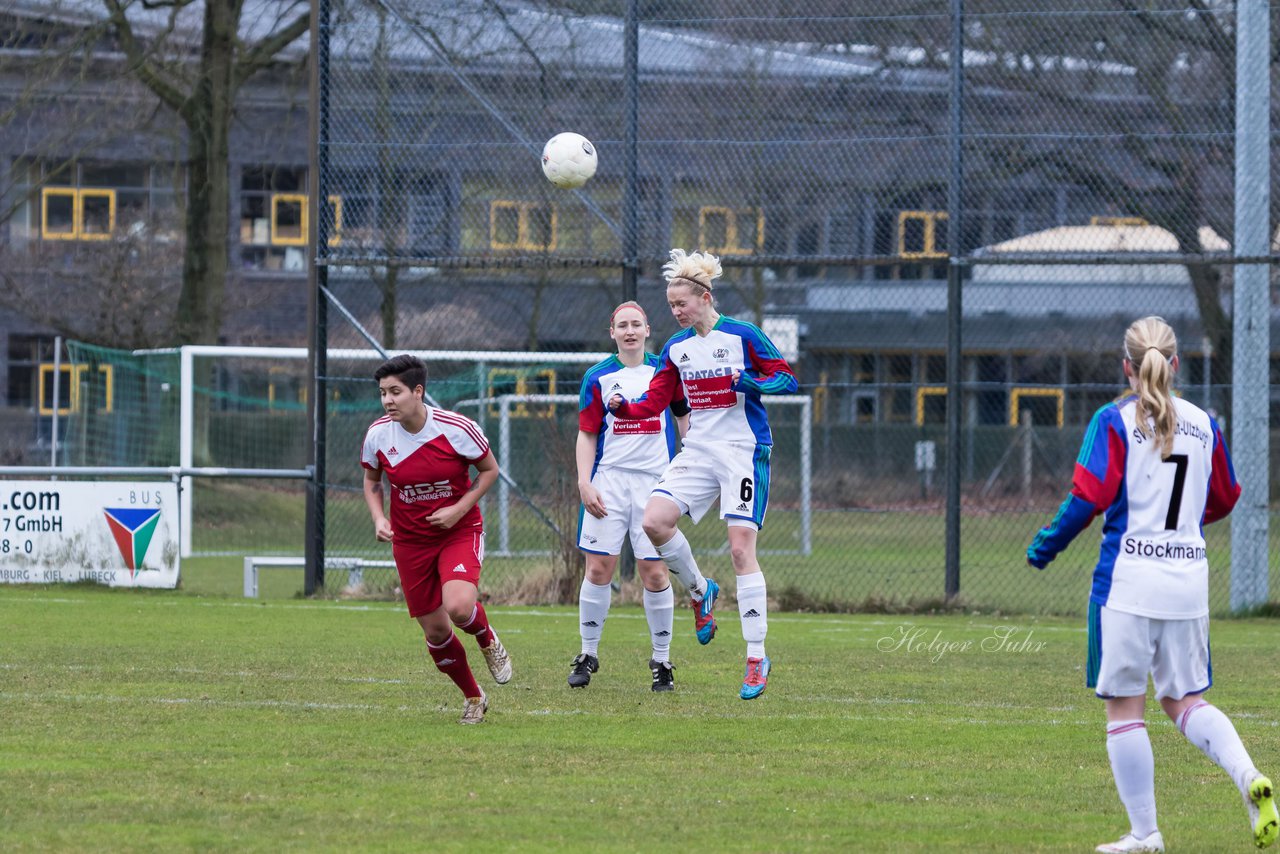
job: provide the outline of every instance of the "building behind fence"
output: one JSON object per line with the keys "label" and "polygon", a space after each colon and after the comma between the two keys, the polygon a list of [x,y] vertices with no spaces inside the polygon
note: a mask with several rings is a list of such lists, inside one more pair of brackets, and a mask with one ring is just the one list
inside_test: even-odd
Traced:
{"label": "building behind fence", "polygon": [[[282,76],[259,89],[245,126],[275,124],[269,145],[241,138],[236,160],[236,261],[227,341],[306,344],[308,297],[328,320],[318,334],[326,349],[500,350],[545,354],[544,363],[433,365],[430,387],[448,405],[511,394],[575,393],[581,370],[556,355],[607,350],[606,322],[613,305],[634,294],[652,317],[655,349],[674,331],[658,269],[672,246],[716,252],[726,264],[721,311],[763,325],[791,356],[812,411],[813,552],[766,557],[771,589],[793,607],[919,605],[943,599],[948,343],[959,332],[960,599],[981,607],[1080,612],[1095,549],[1088,535],[1044,575],[1025,568],[1021,551],[1064,494],[1085,423],[1123,388],[1119,348],[1124,327],[1138,315],[1163,314],[1182,341],[1181,393],[1232,423],[1235,9],[1189,11],[1181,4],[966,2],[957,98],[950,3],[882,2],[874,15],[852,14],[840,3],[771,8],[699,3],[642,4],[632,31],[623,0],[557,8],[547,4],[355,0],[322,4],[315,108],[324,107],[312,162],[299,112],[268,107],[293,103]],[[377,411],[367,359],[333,358],[316,378],[301,361],[211,359],[197,375],[207,417],[206,465],[296,465],[306,462],[307,405],[325,401],[326,552],[374,555],[359,491],[356,439]],[[547,518],[563,517],[565,467],[571,463],[572,412],[516,416],[510,470],[526,495],[515,499],[511,525],[549,554]],[[78,348],[66,356],[68,385],[110,402],[92,414],[72,400],[60,429],[69,455],[110,455],[136,444],[151,462],[172,452],[172,436],[144,443],[137,418],[95,445],[91,430],[125,422],[128,357]],[[9,196],[25,200],[8,223],[7,246],[94,252],[96,241],[69,239],[42,211],[71,198],[105,199],[111,173],[82,167],[69,184],[0,133],[9,156]],[[42,459],[49,453],[51,360],[38,341],[8,368],[12,419],[21,424],[9,456]],[[537,169],[542,141],[561,129],[584,133],[600,150],[600,172],[580,191],[556,190]],[[760,545],[794,552],[796,493],[779,488]],[[1211,529],[1215,610],[1227,610],[1228,529]],[[777,412],[778,480],[785,484],[799,445],[790,413]],[[728,575],[719,526],[706,522],[693,532],[715,572]],[[493,558],[494,582],[539,569],[535,558]],[[255,544],[227,544],[197,533],[197,550],[236,550]],[[952,300],[948,273],[960,276],[959,318]],[[297,553],[300,531],[271,544]],[[145,397],[167,417],[165,391]],[[123,162],[129,155],[114,147],[100,158]]]}

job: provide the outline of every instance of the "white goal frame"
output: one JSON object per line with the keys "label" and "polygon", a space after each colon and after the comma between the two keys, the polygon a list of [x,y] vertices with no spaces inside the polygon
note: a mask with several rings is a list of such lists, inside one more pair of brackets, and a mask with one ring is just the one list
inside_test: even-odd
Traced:
{"label": "white goal frame", "polygon": [[[200,357],[270,359],[305,361],[309,355],[306,347],[272,347],[205,345],[186,345],[176,348],[134,351],[134,355],[169,354],[177,353],[179,357],[179,467],[185,470],[194,469],[195,433],[195,358]],[[409,353],[429,362],[455,362],[476,363],[482,366],[492,364],[534,364],[551,361],[561,363],[591,365],[611,356],[604,352],[576,353],[559,353],[516,351],[410,350],[396,349],[396,353]],[[180,488],[189,498],[180,503],[180,557],[192,557],[192,537],[195,501],[190,500],[192,483],[190,474],[181,477]],[[385,360],[385,354],[372,348],[328,348],[327,353],[330,360],[361,360],[379,363]],[[503,468],[501,481],[504,493],[509,494],[508,476]]]}
{"label": "white goal frame", "polygon": [[[811,489],[812,465],[812,398],[806,395],[765,395],[760,399],[768,406],[797,406],[801,407],[799,460],[800,474],[800,546],[798,550],[762,550],[760,554],[801,554],[807,556],[812,553],[812,512]],[[512,406],[520,404],[579,404],[579,395],[508,394],[491,399],[462,401],[461,404],[485,406],[495,402],[499,408],[498,457],[501,462],[509,459],[512,423]],[[506,480],[500,480],[497,489],[497,549],[488,553],[504,557],[517,556],[510,550],[510,488]]]}

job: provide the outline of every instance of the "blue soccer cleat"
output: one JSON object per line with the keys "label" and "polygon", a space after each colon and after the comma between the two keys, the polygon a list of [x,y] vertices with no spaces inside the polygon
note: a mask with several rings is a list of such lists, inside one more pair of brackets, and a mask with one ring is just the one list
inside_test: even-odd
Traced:
{"label": "blue soccer cleat", "polygon": [[701,601],[693,601],[692,606],[695,613],[695,628],[698,641],[704,645],[710,643],[716,633],[717,625],[713,615],[713,611],[720,589],[714,580],[707,578],[705,592]]}
{"label": "blue soccer cleat", "polygon": [[740,695],[741,699],[748,700],[756,698],[763,694],[767,686],[767,680],[771,667],[770,659],[766,656],[761,658],[748,658],[746,668],[745,675]]}

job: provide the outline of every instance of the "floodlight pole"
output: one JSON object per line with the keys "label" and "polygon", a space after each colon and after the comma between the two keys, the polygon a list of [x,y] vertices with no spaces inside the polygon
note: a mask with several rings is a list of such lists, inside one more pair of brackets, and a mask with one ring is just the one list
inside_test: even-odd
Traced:
{"label": "floodlight pole", "polygon": [[[1269,475],[1269,368],[1271,308],[1268,265],[1238,262],[1234,268],[1231,447],[1239,464],[1236,470],[1243,493],[1231,517],[1231,557],[1230,606],[1233,611],[1246,610],[1268,602]],[[1241,0],[1236,5],[1235,199],[1233,253],[1237,258],[1265,256],[1270,252],[1270,156],[1269,152],[1270,72],[1269,4],[1264,0]]]}
{"label": "floodlight pole", "polygon": [[947,348],[946,371],[947,398],[946,415],[946,479],[944,596],[949,601],[960,594],[961,424],[964,405],[961,388],[962,362],[962,298],[961,233],[963,174],[963,0],[951,0],[951,37],[949,110],[950,178],[948,183],[947,276]]}
{"label": "floodlight pole", "polygon": [[323,588],[325,557],[327,384],[327,301],[321,295],[328,283],[328,266],[323,262],[328,248],[329,226],[321,211],[327,206],[328,168],[328,144],[329,0],[312,0],[311,42],[312,70],[310,82],[310,127],[308,183],[310,223],[308,236],[313,250],[309,255],[309,278],[308,301],[309,336],[308,374],[309,378],[308,413],[313,435],[307,460],[312,474],[306,490],[304,594],[311,595]]}

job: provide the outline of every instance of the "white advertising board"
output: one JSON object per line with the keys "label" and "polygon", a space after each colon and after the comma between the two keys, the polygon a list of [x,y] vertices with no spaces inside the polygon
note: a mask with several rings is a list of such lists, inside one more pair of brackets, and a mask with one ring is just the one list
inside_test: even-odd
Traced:
{"label": "white advertising board", "polygon": [[90,580],[111,586],[175,588],[179,577],[178,492],[176,484],[160,482],[63,482],[43,481],[0,481],[0,583],[51,583]]}

